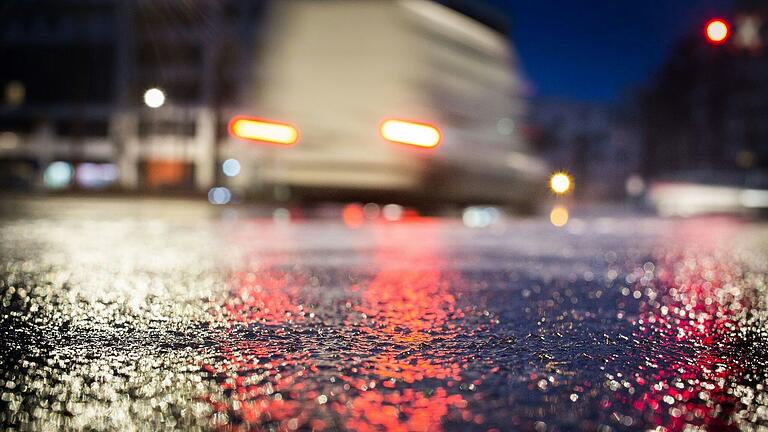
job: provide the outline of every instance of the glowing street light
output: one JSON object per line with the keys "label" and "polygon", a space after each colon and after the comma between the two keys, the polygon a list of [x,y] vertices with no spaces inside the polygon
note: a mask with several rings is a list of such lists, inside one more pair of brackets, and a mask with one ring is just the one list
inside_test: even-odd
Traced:
{"label": "glowing street light", "polygon": [[165,102],[166,98],[165,94],[161,89],[157,88],[151,88],[146,90],[143,97],[144,103],[149,107],[155,109],[161,107]]}
{"label": "glowing street light", "polygon": [[557,194],[564,194],[571,189],[571,180],[568,174],[561,172],[559,172],[552,175],[550,179],[550,186],[551,190]]}
{"label": "glowing street light", "polygon": [[728,38],[730,34],[730,29],[729,25],[725,20],[721,19],[713,19],[708,22],[705,28],[705,33],[707,38],[711,43],[716,44],[721,44],[725,42]]}

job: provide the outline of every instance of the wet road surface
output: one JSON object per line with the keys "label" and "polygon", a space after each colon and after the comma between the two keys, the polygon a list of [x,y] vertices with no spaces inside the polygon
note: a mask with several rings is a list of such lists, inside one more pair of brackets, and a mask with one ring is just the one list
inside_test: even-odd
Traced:
{"label": "wet road surface", "polygon": [[289,221],[283,211],[274,218],[183,202],[128,202],[62,199],[45,202],[17,202],[2,220],[0,275],[0,422],[5,426],[36,430],[88,429],[93,430],[468,430],[763,430],[768,424],[768,308],[766,304],[768,229],[764,224],[721,217],[678,220],[623,216],[572,217],[563,228],[553,227],[548,218],[508,219],[483,229],[469,229],[458,219],[405,218],[399,221],[330,218]]}

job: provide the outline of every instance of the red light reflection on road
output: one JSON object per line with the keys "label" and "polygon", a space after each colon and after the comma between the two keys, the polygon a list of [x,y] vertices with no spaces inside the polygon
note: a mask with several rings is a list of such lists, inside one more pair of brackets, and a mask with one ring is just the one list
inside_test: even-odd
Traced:
{"label": "red light reflection on road", "polygon": [[308,407],[307,399],[316,398],[319,394],[309,386],[305,376],[316,373],[317,369],[306,351],[285,348],[296,337],[291,331],[292,324],[305,322],[307,313],[301,299],[302,287],[308,283],[300,274],[284,267],[293,258],[290,252],[276,254],[266,253],[277,245],[291,252],[296,241],[291,231],[261,223],[244,222],[234,225],[231,242],[242,246],[254,238],[261,240],[260,247],[241,257],[241,264],[230,272],[226,278],[228,296],[210,312],[223,327],[220,344],[216,348],[215,361],[201,366],[218,384],[221,394],[213,394],[205,400],[213,410],[212,425],[219,430],[249,430],[268,426],[281,430],[295,430],[299,425],[322,430],[326,426],[321,417]]}
{"label": "red light reflection on road", "polygon": [[[637,287],[659,293],[655,300],[646,302],[636,322],[636,338],[647,342],[654,355],[649,357],[632,379],[640,391],[630,401],[633,410],[649,413],[645,416],[653,424],[664,426],[666,431],[684,431],[692,425],[702,426],[707,430],[740,430],[732,418],[739,404],[739,399],[730,392],[730,386],[743,377],[744,372],[730,350],[739,330],[736,314],[747,306],[738,289],[731,284],[739,270],[727,256],[712,256],[713,245],[699,244],[693,248],[664,254],[657,260],[655,283]],[[711,229],[709,224],[700,221],[688,223],[677,235],[686,245],[713,237],[701,234]]]}
{"label": "red light reflection on road", "polygon": [[[225,328],[213,362],[202,366],[218,384],[221,394],[212,394],[206,401],[214,411],[213,420],[225,419],[216,427],[221,430],[247,430],[256,428],[332,430],[342,428],[353,430],[423,431],[440,430],[446,420],[482,422],[482,417],[473,417],[458,387],[466,362],[460,354],[440,346],[448,342],[461,331],[457,322],[464,315],[451,291],[452,285],[460,280],[458,273],[444,271],[437,231],[428,237],[412,238],[408,234],[392,235],[391,228],[402,225],[374,224],[367,234],[373,236],[372,274],[347,287],[347,298],[341,302],[343,323],[328,326],[318,317],[311,318],[305,307],[306,299],[308,282],[290,275],[303,274],[294,267],[290,273],[280,267],[295,260],[288,252],[274,260],[266,260],[257,253],[247,260],[244,268],[232,272],[228,279],[229,295],[220,311]],[[338,331],[340,343],[348,347],[338,351],[319,345],[305,331],[313,318],[319,331]],[[291,245],[291,238],[279,238],[281,246]],[[422,229],[429,220],[418,222]],[[371,355],[360,355],[370,349]]]}
{"label": "red light reflection on road", "polygon": [[[231,330],[223,336],[226,340],[218,348],[219,363],[203,365],[203,369],[216,379],[227,398],[219,399],[212,397],[207,400],[215,412],[227,415],[229,425],[221,425],[223,430],[248,430],[254,425],[269,424],[276,425],[279,430],[293,430],[295,425],[308,425],[316,429],[323,429],[324,423],[319,419],[312,419],[312,411],[306,409],[303,398],[314,398],[319,395],[307,387],[303,381],[305,375],[318,372],[307,352],[290,352],[281,341],[293,337],[285,326],[295,322],[304,322],[304,308],[298,300],[300,293],[299,287],[306,283],[275,267],[265,263],[255,268],[233,272],[229,278],[230,295],[221,310],[224,315],[222,319],[230,326],[243,326],[247,329],[256,326],[252,331],[262,331],[257,340],[250,340],[250,335],[243,336]],[[304,393],[302,398],[297,397],[296,392]]]}
{"label": "red light reflection on road", "polygon": [[301,319],[303,314],[303,307],[296,302],[298,287],[302,282],[291,275],[279,270],[267,269],[268,270],[245,271],[237,271],[232,274],[229,281],[231,298],[224,306],[224,310],[227,314],[227,319],[232,323],[253,323],[258,322],[270,325],[279,325],[292,320]]}
{"label": "red light reflection on road", "polygon": [[[458,392],[455,385],[461,381],[462,361],[456,357],[442,358],[432,355],[441,348],[432,344],[446,343],[445,338],[437,342],[435,335],[451,338],[458,334],[454,321],[464,316],[449,288],[460,278],[458,274],[444,271],[440,256],[440,246],[434,238],[403,241],[381,236],[376,257],[378,272],[368,285],[359,287],[362,291],[360,303],[354,310],[368,319],[361,330],[375,339],[392,341],[384,350],[361,364],[363,374],[373,379],[373,383],[382,386],[362,393],[352,400],[350,418],[345,425],[352,430],[387,430],[391,431],[438,430],[449,413],[465,420],[472,415],[466,410],[467,402]],[[370,387],[370,383],[363,379],[347,378],[347,382],[358,388]],[[421,391],[414,389],[415,384],[425,388]]]}

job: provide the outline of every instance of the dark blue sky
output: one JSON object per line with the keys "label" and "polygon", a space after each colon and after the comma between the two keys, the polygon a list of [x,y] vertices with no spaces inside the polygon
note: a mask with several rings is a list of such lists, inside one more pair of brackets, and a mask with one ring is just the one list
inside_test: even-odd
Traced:
{"label": "dark blue sky", "polygon": [[602,102],[616,101],[628,87],[644,84],[661,65],[669,54],[677,39],[691,31],[698,31],[710,17],[726,13],[733,4],[733,0],[492,0],[511,14],[512,34],[527,76],[536,95]]}

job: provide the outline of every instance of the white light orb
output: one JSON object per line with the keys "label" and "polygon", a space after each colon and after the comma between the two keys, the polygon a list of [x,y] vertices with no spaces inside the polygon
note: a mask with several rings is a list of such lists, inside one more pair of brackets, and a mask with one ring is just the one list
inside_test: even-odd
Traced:
{"label": "white light orb", "polygon": [[158,88],[149,88],[144,94],[143,100],[146,105],[151,108],[158,108],[164,105],[166,97],[164,92]]}

